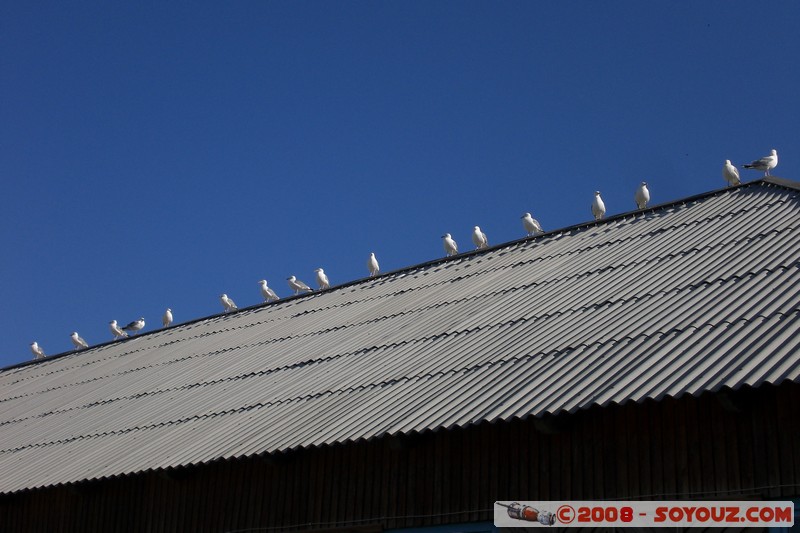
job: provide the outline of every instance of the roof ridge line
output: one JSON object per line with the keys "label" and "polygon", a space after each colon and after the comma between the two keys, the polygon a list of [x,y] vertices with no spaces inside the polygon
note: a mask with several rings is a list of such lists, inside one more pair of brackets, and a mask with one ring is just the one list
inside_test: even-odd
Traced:
{"label": "roof ridge line", "polygon": [[42,359],[23,361],[0,369],[0,373],[41,363],[74,354],[107,346],[119,342],[124,342],[179,327],[184,327],[204,321],[227,317],[263,308],[267,306],[283,304],[303,298],[315,297],[319,294],[367,282],[381,283],[390,276],[425,268],[438,264],[483,254],[535,240],[564,233],[570,233],[595,226],[599,226],[629,217],[636,214],[646,213],[694,202],[726,192],[742,189],[764,184],[775,185],[800,192],[800,183],[775,176],[766,176],[761,178],[735,186],[729,186],[654,205],[643,209],[635,209],[597,220],[586,221],[533,236],[528,236],[491,246],[487,248],[467,251],[453,256],[446,256],[371,276],[356,279],[322,290],[316,290],[310,293],[291,295],[275,301],[259,303],[230,312],[224,312],[194,319],[167,327],[142,333],[134,337],[113,340],[98,344],[82,350],[71,350],[55,354]]}

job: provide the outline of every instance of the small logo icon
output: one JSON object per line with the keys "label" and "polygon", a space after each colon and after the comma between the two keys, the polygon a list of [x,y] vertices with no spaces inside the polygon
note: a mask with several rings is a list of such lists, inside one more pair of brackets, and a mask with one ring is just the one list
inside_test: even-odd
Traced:
{"label": "small logo icon", "polygon": [[528,521],[533,522],[537,522],[543,525],[555,525],[556,517],[553,513],[546,511],[541,511],[533,507],[525,505],[522,505],[518,502],[513,502],[510,504],[504,504],[499,502],[495,502],[499,505],[506,508],[509,517],[513,519]]}

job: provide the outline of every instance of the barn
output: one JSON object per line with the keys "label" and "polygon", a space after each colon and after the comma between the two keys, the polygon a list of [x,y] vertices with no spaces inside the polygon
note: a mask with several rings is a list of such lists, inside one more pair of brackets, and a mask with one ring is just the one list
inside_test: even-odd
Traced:
{"label": "barn", "polygon": [[494,501],[555,500],[800,499],[800,184],[778,178],[765,179],[418,265],[345,284],[3,369],[0,373],[0,531],[374,532],[399,529],[434,532],[491,530]]}

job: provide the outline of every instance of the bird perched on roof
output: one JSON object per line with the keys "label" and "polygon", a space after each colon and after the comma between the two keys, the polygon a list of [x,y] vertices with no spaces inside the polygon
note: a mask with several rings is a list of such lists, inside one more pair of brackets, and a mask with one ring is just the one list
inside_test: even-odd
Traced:
{"label": "bird perched on roof", "polygon": [[488,239],[485,233],[480,230],[479,226],[475,226],[472,235],[472,240],[475,245],[477,249],[488,248]]}
{"label": "bird perched on roof", "polygon": [[114,340],[125,337],[128,337],[128,334],[119,327],[116,320],[112,320],[109,324],[109,328],[113,336]]}
{"label": "bird perched on roof", "polygon": [[328,289],[330,286],[329,280],[327,276],[322,268],[317,268],[315,271],[316,275],[316,279],[320,290]]}
{"label": "bird perched on roof", "polygon": [[451,234],[447,233],[442,236],[443,242],[443,246],[447,256],[453,256],[458,254],[458,247],[456,241],[452,239]]}
{"label": "bird perched on roof", "polygon": [[31,351],[34,355],[34,359],[41,359],[46,357],[44,352],[42,348],[40,347],[36,341],[34,341],[30,346]]}
{"label": "bird perched on roof", "polygon": [[275,301],[279,299],[278,295],[268,286],[266,280],[260,280],[259,282],[262,295],[265,301],[268,302]]}
{"label": "bird perched on roof", "polygon": [[739,173],[737,168],[732,164],[730,160],[726,160],[722,170],[722,174],[725,180],[727,181],[729,186],[738,186],[741,182]]}
{"label": "bird perched on roof", "polygon": [[314,292],[307,284],[300,280],[296,279],[296,277],[292,275],[287,280],[288,284],[295,294],[299,294],[301,291]]}
{"label": "bird perched on roof", "polygon": [[225,313],[229,312],[239,309],[236,305],[233,300],[223,293],[220,297],[220,301],[223,306]]}
{"label": "bird perched on roof", "polygon": [[137,320],[131,322],[121,329],[130,332],[135,333],[141,330],[145,327],[145,320],[142,316]]}
{"label": "bird perched on roof", "polygon": [[540,224],[536,219],[532,218],[531,214],[526,212],[521,218],[523,226],[528,236],[534,236],[543,233],[542,228]]}
{"label": "bird perched on roof", "polygon": [[171,308],[167,308],[163,316],[162,317],[162,325],[164,328],[168,327],[172,324],[173,320],[173,315],[172,313]]}
{"label": "bird perched on roof", "polygon": [[80,337],[76,331],[71,334],[71,341],[74,345],[76,350],[88,348],[88,345],[84,339]]}
{"label": "bird perched on roof", "polygon": [[769,171],[777,166],[778,162],[777,150],[771,149],[771,154],[760,159],[753,161],[749,164],[742,165],[744,169],[752,169],[764,171],[766,176],[770,175]]}
{"label": "bird perched on roof", "polygon": [[650,194],[645,181],[642,181],[640,185],[637,189],[635,193],[635,201],[639,209],[645,209],[650,199]]}
{"label": "bird perched on roof", "polygon": [[367,262],[368,269],[370,273],[370,277],[375,277],[380,271],[379,263],[376,258],[375,253],[371,253],[369,258]]}
{"label": "bird perched on roof", "polygon": [[594,199],[591,208],[594,219],[598,220],[603,218],[606,212],[606,208],[602,199],[599,191],[594,191]]}

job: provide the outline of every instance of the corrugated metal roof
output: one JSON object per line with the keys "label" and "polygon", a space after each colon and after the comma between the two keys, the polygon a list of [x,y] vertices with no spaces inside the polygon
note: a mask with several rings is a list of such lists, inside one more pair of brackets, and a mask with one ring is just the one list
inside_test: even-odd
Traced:
{"label": "corrugated metal roof", "polygon": [[336,287],[328,291],[217,316],[0,372],[0,493],[243,456],[566,411],[604,405],[800,379],[800,190],[780,180],[762,181],[566,229]]}

